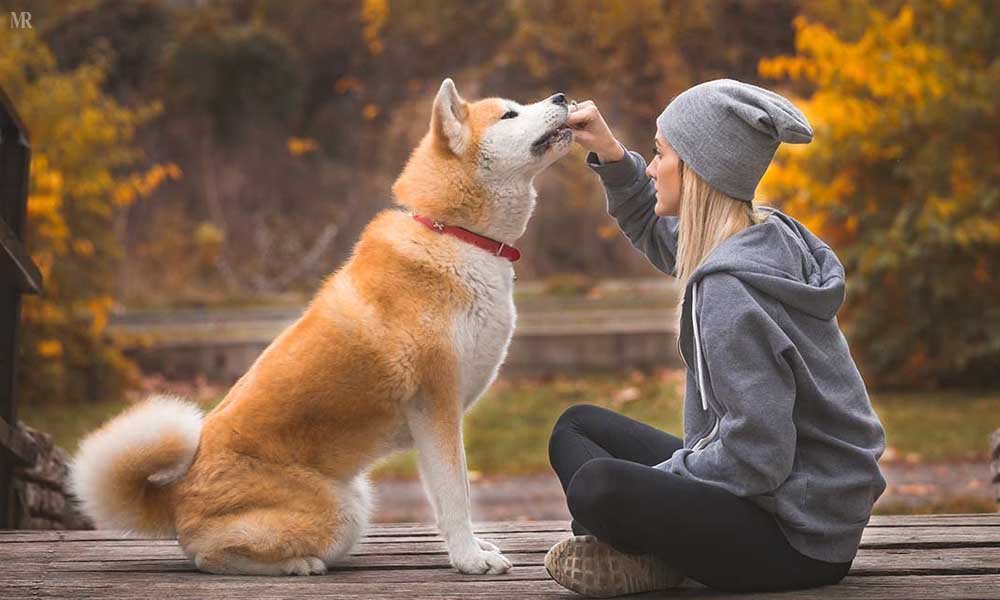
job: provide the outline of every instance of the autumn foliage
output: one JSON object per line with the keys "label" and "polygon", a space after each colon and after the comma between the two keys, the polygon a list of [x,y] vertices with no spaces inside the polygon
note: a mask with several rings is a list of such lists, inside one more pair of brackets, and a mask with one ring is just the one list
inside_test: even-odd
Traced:
{"label": "autumn foliage", "polygon": [[[701,81],[726,76],[774,88],[800,103],[817,132],[811,145],[783,146],[757,194],[809,225],[835,249],[847,268],[847,301],[839,317],[869,385],[923,387],[984,382],[1000,369],[1000,190],[998,4],[990,0],[705,0],[689,3],[648,0],[529,1],[254,0],[189,4],[149,0],[80,0],[33,7],[35,31],[4,32],[0,39],[0,82],[31,129],[33,157],[29,212],[29,246],[45,277],[47,296],[25,300],[21,392],[24,402],[94,399],[120,393],[135,372],[105,335],[109,315],[114,309],[199,307],[273,301],[300,302],[349,254],[358,233],[375,213],[391,204],[391,183],[427,126],[429,104],[443,76],[453,77],[467,97],[498,95],[529,103],[561,90],[575,99],[594,99],[623,143],[649,156],[657,114],[674,95]],[[519,278],[560,281],[609,276],[659,276],[608,219],[600,186],[576,151],[536,180],[540,203],[520,247]]]}
{"label": "autumn foliage", "polygon": [[155,107],[125,108],[102,92],[104,72],[98,63],[59,72],[49,51],[30,31],[0,37],[0,80],[17,105],[31,136],[32,152],[30,189],[27,207],[27,235],[31,254],[43,277],[46,293],[41,297],[26,297],[23,306],[24,327],[20,339],[20,401],[25,403],[56,402],[119,395],[135,374],[130,364],[106,338],[105,331],[114,300],[116,269],[122,251],[116,221],[124,208],[156,188],[165,179],[180,176],[175,164],[143,165],[141,156],[131,144],[136,128],[155,112]]}
{"label": "autumn foliage", "polygon": [[946,2],[916,1],[904,4],[893,16],[871,9],[863,33],[856,40],[845,39],[830,26],[800,16],[795,19],[796,53],[760,61],[761,75],[807,83],[812,94],[802,105],[817,132],[812,145],[784,150],[764,181],[764,189],[828,241],[843,259],[848,275],[846,311],[840,315],[850,328],[852,347],[873,383],[897,386],[986,383],[1000,371],[1000,281],[994,267],[1000,263],[1000,118],[995,100],[1000,96],[998,4],[991,1]]}

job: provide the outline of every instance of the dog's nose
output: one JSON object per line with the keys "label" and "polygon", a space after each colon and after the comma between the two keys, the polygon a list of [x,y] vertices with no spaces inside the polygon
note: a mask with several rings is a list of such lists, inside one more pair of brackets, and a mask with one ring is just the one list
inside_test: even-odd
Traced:
{"label": "dog's nose", "polygon": [[565,93],[557,93],[550,98],[554,104],[566,106],[568,102]]}

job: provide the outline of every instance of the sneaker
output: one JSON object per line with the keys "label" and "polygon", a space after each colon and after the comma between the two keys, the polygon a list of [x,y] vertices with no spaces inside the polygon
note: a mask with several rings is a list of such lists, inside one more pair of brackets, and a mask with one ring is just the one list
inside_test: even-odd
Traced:
{"label": "sneaker", "polygon": [[544,563],[549,574],[557,583],[570,590],[586,596],[603,598],[672,588],[676,587],[685,579],[684,575],[661,559],[651,554],[636,555],[624,553],[590,535],[570,537],[553,546],[545,556]]}

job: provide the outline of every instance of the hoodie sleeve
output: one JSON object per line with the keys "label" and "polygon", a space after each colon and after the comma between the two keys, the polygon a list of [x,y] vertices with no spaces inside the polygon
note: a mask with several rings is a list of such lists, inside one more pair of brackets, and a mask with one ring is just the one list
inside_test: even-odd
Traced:
{"label": "hoodie sleeve", "polygon": [[605,188],[609,214],[616,219],[619,227],[635,247],[641,251],[656,268],[665,273],[675,275],[675,262],[678,232],[678,217],[659,217],[653,211],[656,201],[654,183],[645,173],[646,162],[640,154],[622,147],[626,152],[623,160],[601,164],[595,153],[589,153],[586,160],[588,166],[598,174]]}
{"label": "hoodie sleeve", "polygon": [[792,472],[797,434],[793,419],[796,390],[794,377],[785,350],[794,349],[793,344],[740,280],[731,274],[721,272],[708,275],[700,281],[698,298],[703,356],[707,365],[705,384],[711,395],[725,411],[721,418],[718,437],[699,450],[681,448],[657,467],[680,476],[720,487],[740,497],[759,495],[778,488]]}

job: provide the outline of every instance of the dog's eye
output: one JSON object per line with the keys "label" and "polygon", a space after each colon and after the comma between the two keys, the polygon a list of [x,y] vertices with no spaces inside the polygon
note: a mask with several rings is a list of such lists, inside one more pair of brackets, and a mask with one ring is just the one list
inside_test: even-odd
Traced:
{"label": "dog's eye", "polygon": [[501,118],[502,119],[509,119],[514,118],[518,116],[518,112],[512,110],[511,111],[507,111]]}

